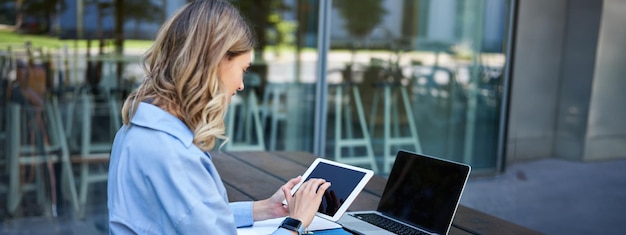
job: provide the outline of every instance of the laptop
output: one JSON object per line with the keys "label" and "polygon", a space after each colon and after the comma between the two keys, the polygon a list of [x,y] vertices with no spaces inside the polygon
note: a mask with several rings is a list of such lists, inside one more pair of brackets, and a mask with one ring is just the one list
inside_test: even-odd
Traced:
{"label": "laptop", "polygon": [[468,165],[416,153],[400,150],[397,155],[376,211],[360,211],[346,212],[338,222],[347,230],[357,234],[377,235],[382,234],[447,234],[450,228],[463,191],[472,168]]}

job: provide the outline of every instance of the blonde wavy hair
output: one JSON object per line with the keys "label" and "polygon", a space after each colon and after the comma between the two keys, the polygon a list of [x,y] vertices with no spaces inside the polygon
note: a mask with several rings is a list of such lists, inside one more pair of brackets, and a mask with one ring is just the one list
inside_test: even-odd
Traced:
{"label": "blonde wavy hair", "polygon": [[228,97],[222,89],[223,85],[217,75],[220,61],[225,57],[229,59],[248,52],[252,50],[256,43],[251,28],[235,7],[222,0],[198,0],[187,4],[180,9],[168,20],[162,25],[152,47],[144,54],[142,66],[146,74],[145,78],[138,88],[131,93],[125,101],[122,110],[123,124],[129,125],[139,103],[143,101],[151,103],[169,112],[184,122],[194,132],[194,144],[204,151],[210,151],[215,145],[216,139],[226,140],[224,118],[228,105]]}

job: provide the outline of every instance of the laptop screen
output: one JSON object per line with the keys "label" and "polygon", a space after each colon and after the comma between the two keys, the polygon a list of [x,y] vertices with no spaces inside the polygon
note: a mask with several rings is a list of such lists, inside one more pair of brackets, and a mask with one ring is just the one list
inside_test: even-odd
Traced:
{"label": "laptop screen", "polygon": [[378,207],[378,211],[384,214],[434,233],[445,234],[450,226],[470,170],[469,166],[449,161],[401,151],[397,155]]}

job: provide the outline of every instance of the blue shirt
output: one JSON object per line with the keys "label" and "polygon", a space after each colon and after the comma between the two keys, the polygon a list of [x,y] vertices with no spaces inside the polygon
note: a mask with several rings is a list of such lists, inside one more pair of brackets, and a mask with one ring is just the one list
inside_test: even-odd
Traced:
{"label": "blue shirt", "polygon": [[[116,134],[111,154],[108,181],[109,234],[236,234],[236,227],[253,225],[252,201],[229,203],[225,188],[209,154],[200,150],[193,142],[193,133],[181,120],[153,105],[141,102],[130,124],[123,126]],[[273,234],[292,234],[284,229],[279,229]]]}

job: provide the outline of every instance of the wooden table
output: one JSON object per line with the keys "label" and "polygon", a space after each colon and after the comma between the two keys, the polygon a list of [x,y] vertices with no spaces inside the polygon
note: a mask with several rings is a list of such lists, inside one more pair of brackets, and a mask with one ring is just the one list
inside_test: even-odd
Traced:
{"label": "wooden table", "polygon": [[[317,157],[312,154],[304,152],[267,152],[263,151],[245,152],[219,152],[215,151],[211,154],[228,192],[230,201],[257,200],[266,199],[278,190],[288,180],[304,173],[307,168]],[[532,230],[459,204],[459,206],[449,234],[496,234],[500,235],[513,234],[541,234]],[[386,178],[374,176],[369,182],[350,207],[349,210],[375,210],[380,197],[384,189]]]}

